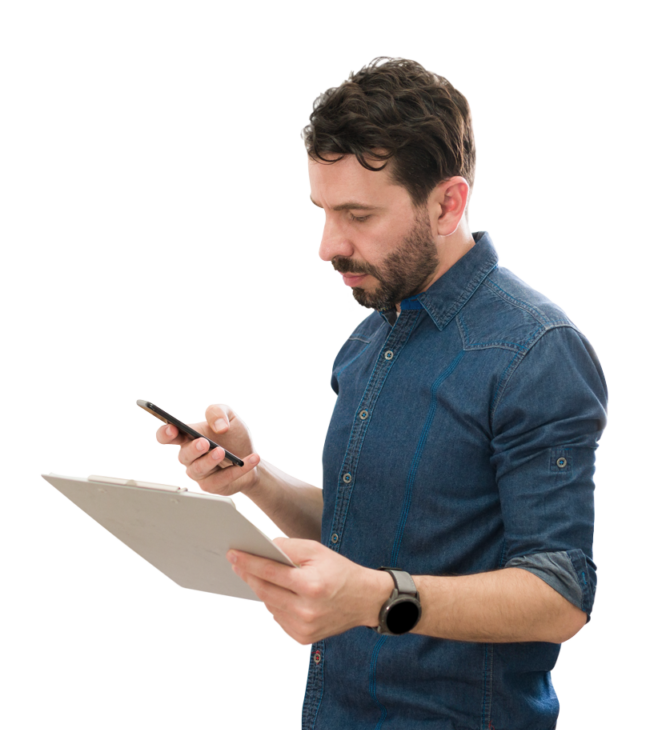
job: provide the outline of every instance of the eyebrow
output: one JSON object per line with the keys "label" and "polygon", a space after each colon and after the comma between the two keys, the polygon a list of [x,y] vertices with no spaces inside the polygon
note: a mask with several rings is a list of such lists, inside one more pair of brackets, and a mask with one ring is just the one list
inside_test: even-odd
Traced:
{"label": "eyebrow", "polygon": [[[350,210],[354,209],[359,210],[376,210],[378,206],[372,206],[361,203],[354,201],[348,201],[332,207],[334,211]],[[313,204],[320,208],[323,208],[313,200],[310,195],[310,199]]]}

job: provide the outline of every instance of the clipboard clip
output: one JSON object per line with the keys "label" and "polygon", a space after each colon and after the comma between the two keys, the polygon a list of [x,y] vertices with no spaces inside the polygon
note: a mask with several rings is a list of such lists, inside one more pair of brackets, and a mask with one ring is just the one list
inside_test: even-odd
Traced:
{"label": "clipboard clip", "polygon": [[92,475],[87,478],[90,482],[123,486],[144,488],[172,492],[185,492],[189,491],[186,487],[182,487],[128,479]]}

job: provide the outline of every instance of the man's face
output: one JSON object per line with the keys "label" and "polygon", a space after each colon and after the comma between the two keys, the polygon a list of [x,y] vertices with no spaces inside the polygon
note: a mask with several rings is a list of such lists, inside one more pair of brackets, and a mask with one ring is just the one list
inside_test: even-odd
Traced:
{"label": "man's face", "polygon": [[415,209],[406,189],[391,182],[388,169],[378,172],[365,170],[352,155],[347,155],[339,162],[328,164],[308,160],[312,202],[325,210],[326,220],[319,255],[323,260],[331,261],[335,270],[343,274],[344,284],[351,286],[357,303],[369,308],[386,309],[427,288],[439,263],[437,248],[426,209]]}

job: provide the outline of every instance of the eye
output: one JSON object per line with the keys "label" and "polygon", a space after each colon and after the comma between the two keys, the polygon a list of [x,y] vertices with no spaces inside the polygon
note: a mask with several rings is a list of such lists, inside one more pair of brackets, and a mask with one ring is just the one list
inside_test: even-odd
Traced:
{"label": "eye", "polygon": [[370,216],[371,215],[361,216],[359,217],[352,214],[350,214],[350,218],[353,222],[357,222],[361,223],[366,221]]}

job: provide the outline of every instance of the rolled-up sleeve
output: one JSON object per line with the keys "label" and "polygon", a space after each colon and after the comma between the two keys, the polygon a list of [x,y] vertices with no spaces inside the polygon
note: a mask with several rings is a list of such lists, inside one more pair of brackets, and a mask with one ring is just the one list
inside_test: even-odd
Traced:
{"label": "rolled-up sleeve", "polygon": [[590,617],[596,586],[596,566],[593,560],[594,491],[595,452],[606,421],[607,390],[601,367],[591,346],[577,330],[570,326],[560,326],[546,331],[517,358],[503,376],[492,412],[492,462],[496,471],[505,531],[505,566],[522,568],[534,573]]}

